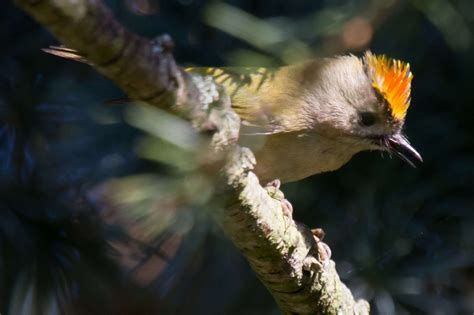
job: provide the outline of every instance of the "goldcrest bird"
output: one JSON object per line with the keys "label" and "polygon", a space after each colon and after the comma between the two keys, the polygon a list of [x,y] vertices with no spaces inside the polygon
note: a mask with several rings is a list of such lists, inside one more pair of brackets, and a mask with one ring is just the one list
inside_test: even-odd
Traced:
{"label": "goldcrest bird", "polygon": [[[366,150],[381,150],[397,156],[414,167],[414,161],[422,161],[420,154],[411,146],[402,130],[410,101],[412,74],[408,63],[367,52],[361,58],[352,55],[312,60],[275,69],[259,68],[187,68],[187,72],[213,76],[216,82],[224,86],[231,99],[233,108],[242,120],[240,142],[251,147],[256,155],[257,164],[254,170],[263,184],[278,178],[282,182],[296,181],[315,174],[336,170],[348,162],[356,153]],[[76,51],[63,47],[52,47],[44,51],[66,58],[87,62]]]}
{"label": "goldcrest bird", "polygon": [[362,58],[352,55],[323,59],[316,59],[275,69],[191,68],[187,71],[213,76],[217,82],[224,86],[232,101],[232,106],[242,119],[241,143],[250,145],[255,151],[257,163],[255,170],[262,184],[277,178],[285,182],[296,181],[315,174],[336,170],[349,161],[354,154],[366,150],[382,150],[399,157],[412,166],[416,160],[422,161],[420,154],[411,146],[402,130],[407,110],[410,105],[411,82],[413,77],[408,63],[367,52]]}

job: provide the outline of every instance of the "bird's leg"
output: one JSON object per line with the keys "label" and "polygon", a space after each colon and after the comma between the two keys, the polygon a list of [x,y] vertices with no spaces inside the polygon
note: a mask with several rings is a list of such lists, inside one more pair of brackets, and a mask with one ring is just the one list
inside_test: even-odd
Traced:
{"label": "bird's leg", "polygon": [[325,233],[323,229],[321,228],[316,228],[311,230],[314,238],[316,242],[319,258],[323,265],[323,266],[327,266],[330,260],[331,256],[331,250],[329,246],[326,243],[322,242],[323,238],[325,237]]}
{"label": "bird's leg", "polygon": [[281,181],[278,179],[276,179],[266,184],[264,188],[266,189],[268,193],[272,198],[277,200],[281,202],[282,210],[284,215],[289,218],[292,218],[293,208],[291,204],[284,196],[283,192],[279,189],[281,185]]}

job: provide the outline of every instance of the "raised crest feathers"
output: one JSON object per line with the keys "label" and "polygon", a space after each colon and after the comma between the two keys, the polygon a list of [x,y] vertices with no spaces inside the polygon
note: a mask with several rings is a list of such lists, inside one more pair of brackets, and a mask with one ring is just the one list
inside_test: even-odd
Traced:
{"label": "raised crest feathers", "polygon": [[395,120],[401,121],[405,118],[408,107],[409,109],[411,98],[411,82],[413,77],[408,63],[386,57],[385,55],[375,55],[368,51],[363,58],[367,66],[369,74],[371,77],[373,86],[385,99],[387,101],[390,113]]}

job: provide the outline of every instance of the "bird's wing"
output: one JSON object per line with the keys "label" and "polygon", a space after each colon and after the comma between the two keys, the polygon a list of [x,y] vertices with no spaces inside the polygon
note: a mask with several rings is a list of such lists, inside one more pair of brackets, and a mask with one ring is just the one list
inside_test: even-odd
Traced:
{"label": "bird's wing", "polygon": [[[297,95],[289,93],[289,91],[298,91],[298,82],[293,78],[295,72],[292,67],[277,68],[227,67],[220,68],[206,67],[192,67],[184,70],[190,73],[210,76],[225,88],[232,101],[232,107],[242,120],[242,133],[260,135],[288,132],[303,129],[294,121],[300,121],[296,114],[301,112],[294,108],[300,106]],[[93,65],[75,50],[62,46],[53,46],[43,49],[47,53],[64,58]]]}
{"label": "bird's wing", "polygon": [[188,72],[212,77],[216,82],[224,87],[227,93],[231,97],[232,103],[232,107],[242,120],[243,128],[242,132],[249,134],[270,134],[279,132],[277,125],[274,122],[274,111],[271,107],[272,102],[267,99],[271,94],[271,87],[274,82],[278,69],[266,68],[233,67],[213,68],[198,67],[184,69]]}

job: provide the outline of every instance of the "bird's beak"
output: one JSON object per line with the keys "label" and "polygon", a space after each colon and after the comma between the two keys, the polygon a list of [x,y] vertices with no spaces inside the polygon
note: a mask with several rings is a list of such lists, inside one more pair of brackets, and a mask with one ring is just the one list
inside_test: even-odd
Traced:
{"label": "bird's beak", "polygon": [[384,142],[384,145],[387,151],[397,156],[407,163],[413,167],[416,167],[415,162],[422,162],[423,160],[421,156],[411,145],[404,135],[400,134],[395,134],[387,137]]}

